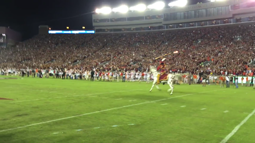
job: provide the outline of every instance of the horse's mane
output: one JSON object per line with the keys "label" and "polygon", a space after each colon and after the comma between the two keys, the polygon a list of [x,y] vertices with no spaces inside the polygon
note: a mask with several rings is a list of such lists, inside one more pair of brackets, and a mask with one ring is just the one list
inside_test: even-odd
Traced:
{"label": "horse's mane", "polygon": [[158,73],[155,67],[151,66],[150,67],[150,71],[154,73],[157,72]]}

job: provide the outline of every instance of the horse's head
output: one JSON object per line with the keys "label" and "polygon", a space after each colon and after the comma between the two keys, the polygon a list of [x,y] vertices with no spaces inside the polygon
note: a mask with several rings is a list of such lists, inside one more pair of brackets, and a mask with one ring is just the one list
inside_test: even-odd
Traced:
{"label": "horse's head", "polygon": [[155,77],[158,73],[155,67],[151,66],[150,65],[150,70]]}
{"label": "horse's head", "polygon": [[157,72],[156,68],[152,66],[150,66],[150,70],[152,73]]}

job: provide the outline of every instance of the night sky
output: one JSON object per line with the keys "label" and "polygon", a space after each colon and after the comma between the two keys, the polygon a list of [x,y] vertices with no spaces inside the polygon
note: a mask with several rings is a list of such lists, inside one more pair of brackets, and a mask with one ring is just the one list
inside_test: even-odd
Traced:
{"label": "night sky", "polygon": [[[0,26],[11,26],[9,27],[23,34],[23,40],[30,38],[38,33],[38,25],[48,25],[54,30],[64,30],[67,25],[72,29],[76,30],[77,29],[81,29],[82,26],[85,26],[87,30],[93,29],[92,24],[92,16],[91,12],[95,10],[95,8],[107,5],[113,7],[115,7],[121,4],[126,4],[130,6],[134,5],[140,2],[147,4],[151,4],[157,0],[24,0],[26,1],[20,0],[1,0],[0,24]],[[205,2],[207,0],[189,0],[189,3]],[[163,0],[168,4],[171,0]]]}

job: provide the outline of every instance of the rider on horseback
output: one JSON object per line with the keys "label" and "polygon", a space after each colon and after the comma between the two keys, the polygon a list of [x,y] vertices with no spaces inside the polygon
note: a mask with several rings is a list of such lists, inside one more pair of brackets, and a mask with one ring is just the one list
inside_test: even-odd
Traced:
{"label": "rider on horseback", "polygon": [[161,81],[167,80],[167,76],[168,74],[166,72],[166,66],[164,60],[165,62],[165,58],[163,58],[161,62],[160,61],[160,65],[157,67],[157,71],[161,73],[159,75],[158,73],[157,80],[157,84],[160,84],[160,80]]}

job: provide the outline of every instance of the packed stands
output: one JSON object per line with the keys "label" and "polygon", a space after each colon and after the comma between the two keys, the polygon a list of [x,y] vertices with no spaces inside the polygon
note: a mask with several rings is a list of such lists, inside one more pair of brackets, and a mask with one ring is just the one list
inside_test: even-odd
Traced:
{"label": "packed stands", "polygon": [[[148,69],[150,65],[157,65],[158,61],[154,58],[166,55],[167,69],[177,72],[186,72],[209,71],[219,75],[223,70],[229,73],[242,73],[247,70],[254,72],[255,35],[255,24],[241,24],[243,25],[222,26],[218,27],[200,28],[152,32],[104,34],[84,35],[38,35],[13,47],[1,49],[0,58],[0,68],[14,68],[18,69],[37,68],[45,69],[49,68],[86,69],[90,69],[95,68],[103,70],[109,69],[144,70]],[[173,54],[174,51],[179,53]]]}

